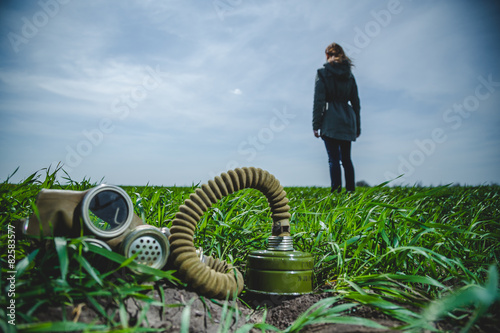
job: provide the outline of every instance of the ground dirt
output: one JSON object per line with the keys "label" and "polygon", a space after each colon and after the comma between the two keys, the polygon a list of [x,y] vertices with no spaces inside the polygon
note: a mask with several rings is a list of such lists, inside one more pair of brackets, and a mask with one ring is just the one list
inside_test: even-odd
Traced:
{"label": "ground dirt", "polygon": [[[125,299],[128,325],[132,327],[136,325],[161,329],[165,332],[179,332],[181,327],[181,316],[187,304],[191,304],[190,313],[189,332],[218,332],[221,326],[227,329],[222,331],[234,332],[245,324],[265,322],[283,331],[292,324],[298,316],[320,300],[334,295],[326,292],[293,297],[287,296],[261,296],[245,293],[237,301],[230,301],[230,306],[237,307],[237,313],[233,312],[225,322],[221,322],[221,315],[223,311],[223,301],[211,300],[200,296],[194,292],[165,285],[157,286],[153,292],[153,297],[164,304],[170,304],[170,306],[160,306],[154,305],[147,308],[145,303],[138,299]],[[326,324],[311,325],[304,328],[301,332],[321,333],[334,332],[400,332],[397,328],[403,324],[371,308],[364,306],[358,306],[349,313],[344,314],[370,319],[388,328],[378,329],[354,325]],[[63,308],[59,307],[46,307],[38,309],[36,316],[40,322],[59,321],[65,316],[66,320],[89,323],[102,324],[110,324],[91,304],[81,303]],[[98,300],[117,324],[120,322],[117,305],[105,299]],[[440,324],[436,327],[439,331],[454,332],[459,332],[459,328]],[[474,330],[474,332],[499,332],[496,324],[484,330]],[[159,287],[163,288],[165,300],[160,299]],[[254,329],[250,332],[261,332],[261,330]]]}
{"label": "ground dirt", "polygon": [[[165,285],[163,287],[165,298],[163,303],[172,305],[165,307],[154,305],[145,310],[145,303],[138,299],[126,298],[125,303],[129,326],[137,325],[141,317],[146,314],[139,326],[163,329],[163,332],[179,332],[181,325],[181,316],[187,304],[191,304],[189,332],[217,332],[223,324],[231,333],[247,323],[260,323],[264,322],[283,330],[292,324],[298,316],[318,301],[332,295],[328,293],[312,294],[293,297],[289,296],[262,296],[246,294],[236,301],[230,301],[230,305],[238,307],[238,314],[234,313],[226,323],[221,323],[221,315],[223,311],[223,301],[211,300],[200,296],[194,292]],[[46,307],[38,309],[36,316],[40,322],[59,321],[64,319],[80,322],[100,324],[109,324],[105,318],[90,304],[80,303],[71,306],[67,305],[63,308],[59,307]],[[380,330],[350,325],[317,325],[308,327],[302,332],[389,332],[389,330]],[[397,327],[399,323],[373,311],[368,308],[358,307],[356,315],[372,319],[388,327]],[[109,316],[114,317],[115,322],[120,322],[117,305],[105,299],[98,300],[106,310]],[[152,296],[160,302],[160,294],[156,288]],[[254,330],[251,332],[260,332],[260,330]]]}

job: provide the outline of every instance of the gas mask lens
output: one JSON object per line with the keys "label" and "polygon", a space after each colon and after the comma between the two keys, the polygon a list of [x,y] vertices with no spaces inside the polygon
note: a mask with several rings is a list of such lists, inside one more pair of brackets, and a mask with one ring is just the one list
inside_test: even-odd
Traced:
{"label": "gas mask lens", "polygon": [[112,238],[121,235],[125,230],[129,228],[133,218],[133,206],[130,198],[126,192],[119,187],[111,185],[101,185],[90,190],[85,196],[82,201],[82,218],[85,225],[94,235],[104,238]]}

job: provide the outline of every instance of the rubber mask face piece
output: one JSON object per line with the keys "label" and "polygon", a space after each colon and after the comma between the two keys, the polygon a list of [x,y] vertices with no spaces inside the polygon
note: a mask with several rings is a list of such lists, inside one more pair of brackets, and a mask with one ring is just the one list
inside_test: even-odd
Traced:
{"label": "rubber mask face piece", "polygon": [[135,260],[140,263],[160,270],[166,264],[170,250],[170,246],[167,235],[158,228],[144,223],[134,212],[132,201],[128,195],[122,188],[112,185],[100,185],[87,191],[76,191],[43,189],[38,195],[36,204],[40,215],[35,214],[23,224],[26,235],[39,236],[42,229],[44,236],[62,236],[72,238],[79,237],[83,234],[93,238],[101,244],[106,244],[107,248],[116,251],[129,258],[135,255]]}

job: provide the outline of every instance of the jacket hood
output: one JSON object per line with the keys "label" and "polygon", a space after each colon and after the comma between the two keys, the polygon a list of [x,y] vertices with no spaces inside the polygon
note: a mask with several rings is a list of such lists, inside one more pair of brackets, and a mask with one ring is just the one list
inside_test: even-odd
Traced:
{"label": "jacket hood", "polygon": [[332,63],[328,62],[324,64],[324,69],[325,67],[326,71],[340,78],[340,79],[347,80],[351,75],[351,70],[350,66],[348,62],[345,61],[341,63],[332,62]]}

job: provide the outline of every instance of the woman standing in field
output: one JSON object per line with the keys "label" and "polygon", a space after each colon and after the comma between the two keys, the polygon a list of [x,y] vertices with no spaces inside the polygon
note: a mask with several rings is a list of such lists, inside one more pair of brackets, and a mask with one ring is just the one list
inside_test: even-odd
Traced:
{"label": "woman standing in field", "polygon": [[332,192],[340,192],[342,189],[340,160],[344,170],[346,191],[355,191],[355,182],[354,169],[351,159],[351,144],[360,134],[360,103],[356,81],[351,71],[352,63],[340,45],[333,43],[326,48],[325,52],[327,61],[322,68],[318,69],[315,82],[315,87],[312,124],[315,137],[323,139],[328,154]]}

